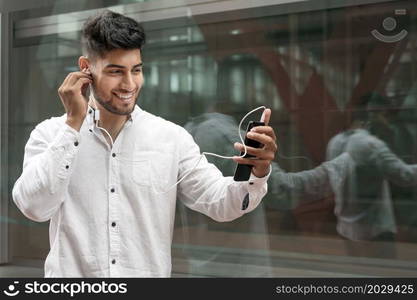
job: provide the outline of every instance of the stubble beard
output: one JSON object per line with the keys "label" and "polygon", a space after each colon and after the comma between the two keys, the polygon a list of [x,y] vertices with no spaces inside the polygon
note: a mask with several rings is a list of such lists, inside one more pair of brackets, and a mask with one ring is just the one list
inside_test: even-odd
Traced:
{"label": "stubble beard", "polygon": [[123,116],[130,115],[133,111],[137,102],[138,101],[140,92],[138,93],[134,102],[134,104],[130,110],[128,111],[121,111],[116,107],[111,104],[111,101],[106,101],[98,95],[93,87],[91,86],[92,93],[95,100],[105,109],[109,112],[114,114]]}

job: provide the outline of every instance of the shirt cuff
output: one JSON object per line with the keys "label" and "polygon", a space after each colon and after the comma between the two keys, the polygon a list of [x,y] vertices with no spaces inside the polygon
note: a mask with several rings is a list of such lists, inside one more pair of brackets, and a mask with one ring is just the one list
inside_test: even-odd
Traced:
{"label": "shirt cuff", "polygon": [[261,178],[256,176],[252,173],[251,174],[249,179],[248,182],[249,185],[256,185],[266,183],[269,178],[271,174],[272,170],[272,164],[270,164],[269,168],[269,172],[266,176],[262,177]]}
{"label": "shirt cuff", "polygon": [[268,174],[261,178],[257,177],[252,173],[247,183],[248,197],[245,197],[244,201],[242,205],[242,210],[246,213],[251,211],[257,207],[261,201],[264,196],[266,195],[268,187],[267,186],[267,181],[271,175],[272,169],[272,165],[270,165],[270,169]]}

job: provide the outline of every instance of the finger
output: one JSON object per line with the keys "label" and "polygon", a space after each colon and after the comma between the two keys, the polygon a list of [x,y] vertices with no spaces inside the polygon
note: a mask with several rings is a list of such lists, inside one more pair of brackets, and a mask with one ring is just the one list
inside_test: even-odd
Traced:
{"label": "finger", "polygon": [[270,120],[271,112],[272,111],[268,108],[266,108],[263,113],[261,119],[265,124],[266,125],[268,125]]}
{"label": "finger", "polygon": [[80,71],[86,74],[91,75],[92,74],[89,68],[85,68]]}
{"label": "finger", "polygon": [[[268,158],[272,156],[267,152],[271,152],[261,148],[255,148],[247,146],[246,149],[247,149],[246,153],[255,156],[260,159],[270,159]],[[244,146],[240,143],[235,143],[234,146],[235,149],[240,151],[242,152],[246,151],[245,150]]]}
{"label": "finger", "polygon": [[72,73],[67,74],[67,75],[61,85],[61,87],[63,87],[67,85],[69,80],[71,76],[69,75]]}
{"label": "finger", "polygon": [[252,132],[252,131],[247,133],[247,137],[250,139],[257,141],[266,146],[271,146],[275,144],[275,143],[274,139],[270,136],[262,133]]}
{"label": "finger", "polygon": [[68,79],[66,84],[68,85],[72,85],[76,84],[77,80],[81,78],[85,78],[92,79],[92,77],[91,75],[84,72],[78,71],[80,72],[74,72],[70,73],[67,77]]}
{"label": "finger", "polygon": [[84,78],[79,78],[77,82],[73,85],[73,87],[76,91],[80,91],[81,94],[82,92],[82,90],[83,86],[92,82],[92,80],[88,78],[86,78],[82,77]]}
{"label": "finger", "polygon": [[[86,78],[92,81],[92,76],[84,73],[81,71],[79,72],[72,72],[68,74],[61,85],[58,89],[58,93],[60,94],[70,92],[74,89],[74,86],[80,78]],[[83,85],[82,83],[81,88]]]}
{"label": "finger", "polygon": [[92,78],[91,72],[89,72],[86,68],[85,71],[74,72],[73,74],[74,76],[79,78],[80,77],[85,77]]}
{"label": "finger", "polygon": [[265,160],[253,159],[248,158],[244,158],[236,157],[236,155],[233,159],[236,163],[246,165],[250,165],[254,166],[255,169],[263,169],[268,168],[269,164],[270,166],[270,161]]}
{"label": "finger", "polygon": [[[255,148],[247,146],[246,145],[247,153],[250,154],[255,155],[259,153],[260,149]],[[235,149],[240,151],[243,152],[245,151],[243,144],[237,142],[233,144]]]}
{"label": "finger", "polygon": [[233,162],[234,161],[239,164],[250,165],[255,165],[255,161],[258,159],[254,158],[243,158],[236,156],[234,156],[233,158]]}
{"label": "finger", "polygon": [[[263,148],[259,149],[257,148],[247,147],[247,152],[245,153],[255,156],[255,159],[256,159],[268,161],[273,161],[275,158],[275,154],[276,150],[272,149],[267,149]],[[238,143],[235,143],[235,147],[236,149],[242,151],[240,152],[244,152],[244,148],[242,144]],[[254,158],[247,158],[250,159],[254,159]],[[241,154],[240,157],[242,156]]]}
{"label": "finger", "polygon": [[276,136],[273,128],[269,126],[256,126],[251,129],[251,132],[262,133],[260,134],[265,134],[273,138],[273,140],[276,140]]}

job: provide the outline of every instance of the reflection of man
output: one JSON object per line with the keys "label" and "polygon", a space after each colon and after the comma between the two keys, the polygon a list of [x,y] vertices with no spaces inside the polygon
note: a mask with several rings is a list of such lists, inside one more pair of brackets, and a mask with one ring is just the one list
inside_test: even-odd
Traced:
{"label": "reflection of man", "polygon": [[[231,221],[256,208],[267,190],[266,180],[276,148],[273,129],[269,126],[263,126],[256,129],[252,138],[263,143],[265,147],[257,151],[257,159],[251,161],[255,168],[249,182],[234,182],[232,177],[225,177],[203,158],[200,162],[200,151],[190,135],[181,127],[141,110],[136,104],[143,83],[142,62],[142,46],[146,39],[142,28],[135,20],[110,11],[105,11],[87,20],[82,30],[83,54],[78,61],[80,71],[68,74],[58,91],[67,114],[49,119],[36,126],[27,142],[22,173],[13,187],[13,199],[21,211],[30,219],[41,222],[50,220],[50,240],[51,248],[45,263],[45,276],[50,277],[165,277],[171,275],[171,245],[177,196],[188,208],[205,214],[218,221]],[[266,124],[270,117],[270,109],[265,109]],[[85,94],[89,86],[92,92],[89,100]],[[236,160],[240,162],[247,162],[246,158]],[[241,207],[249,199],[249,206]]]}
{"label": "reflection of man", "polygon": [[[232,259],[236,264],[226,272],[231,276],[271,276],[271,261],[270,261],[266,207],[282,210],[288,210],[296,207],[300,201],[321,199],[333,193],[331,183],[338,187],[344,180],[348,166],[352,161],[349,154],[345,153],[331,161],[327,162],[312,170],[294,173],[286,173],[277,164],[273,162],[272,172],[268,181],[269,191],[265,197],[266,201],[260,204],[254,212],[239,219],[239,226],[244,222],[249,234],[242,236],[230,234],[226,242],[229,248],[234,248],[234,255]],[[238,125],[233,117],[219,113],[205,113],[192,119],[184,126],[194,138],[202,151],[216,153],[227,156],[237,155],[232,144],[239,139],[238,130]],[[201,274],[211,274],[216,268],[216,263],[221,263],[225,256],[230,257],[231,251],[223,248],[211,249],[205,255],[201,248],[195,250],[187,248],[186,253],[191,262],[192,271]],[[236,165],[234,161],[208,156],[208,160],[218,166],[224,175],[233,175]],[[199,217],[197,227],[202,231],[206,231],[201,236],[206,236],[210,229],[216,232],[217,224],[209,224],[209,220]],[[185,224],[196,220],[185,209],[182,213],[182,219]],[[228,226],[221,224],[221,230],[236,232],[238,226],[233,223]],[[257,252],[255,262],[250,261],[251,256],[245,255],[249,250]],[[250,267],[256,263],[263,264],[261,268]]]}
{"label": "reflection of man", "polygon": [[[369,120],[369,114],[370,110],[373,118],[383,118],[376,115],[383,112],[374,106],[376,100],[375,96],[366,99],[365,109],[353,113],[353,120],[350,129],[337,135],[330,140],[327,150],[327,158],[330,160],[345,152],[349,153],[355,161],[354,167],[350,169],[348,177],[343,185],[335,191],[336,196],[335,211],[338,220],[337,231],[348,240],[358,241],[362,240],[379,241],[393,241],[396,233],[396,224],[388,180],[401,185],[417,185],[417,165],[407,165],[392,152],[384,142],[369,133],[365,126]],[[393,248],[380,248],[376,247],[374,255],[392,256],[395,252]],[[368,249],[350,248],[355,252],[372,251],[368,245]],[[354,244],[348,244],[354,247]]]}
{"label": "reflection of man", "polygon": [[[392,152],[405,162],[411,164],[416,163],[416,141],[414,131],[415,126],[412,121],[414,118],[414,109],[401,109],[405,98],[397,94],[392,100],[374,93],[368,96],[373,98],[371,108],[368,128],[370,133],[385,142]],[[397,223],[398,233],[397,237],[404,241],[415,241],[417,240],[412,234],[417,224],[416,220],[417,212],[416,208],[417,202],[412,200],[416,199],[417,186],[400,186],[391,181],[389,185]],[[411,92],[408,97],[414,97],[414,93]]]}

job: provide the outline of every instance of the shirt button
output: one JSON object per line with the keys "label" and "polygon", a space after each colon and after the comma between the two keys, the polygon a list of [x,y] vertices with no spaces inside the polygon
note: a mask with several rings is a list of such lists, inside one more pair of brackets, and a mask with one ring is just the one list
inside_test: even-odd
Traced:
{"label": "shirt button", "polygon": [[65,168],[68,169],[69,167],[69,165],[66,165]]}
{"label": "shirt button", "polygon": [[93,113],[92,112],[91,108],[89,111],[89,114]]}
{"label": "shirt button", "polygon": [[116,154],[114,153],[113,152],[112,157],[116,157]]}
{"label": "shirt button", "polygon": [[92,129],[89,129],[90,132],[92,132]]}
{"label": "shirt button", "polygon": [[77,140],[75,143],[74,141],[74,146],[79,146],[77,145],[79,144]]}
{"label": "shirt button", "polygon": [[112,187],[110,191],[113,193],[115,192],[115,189],[113,188]]}
{"label": "shirt button", "polygon": [[253,182],[249,182],[250,186],[251,185],[255,184]]}
{"label": "shirt button", "polygon": [[114,227],[116,226],[116,223],[114,222],[112,222],[111,226]]}
{"label": "shirt button", "polygon": [[117,263],[116,262],[116,260],[114,259],[110,262],[113,264]]}

